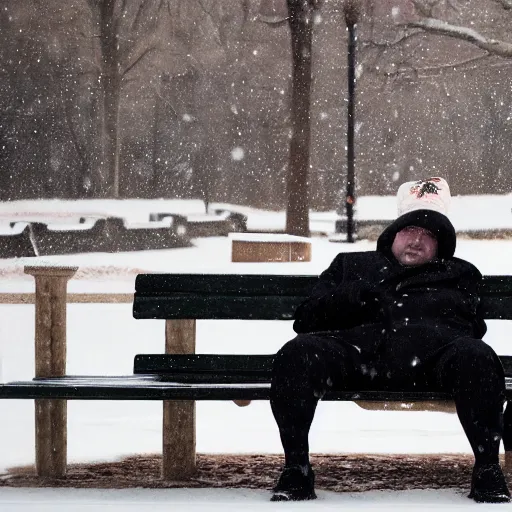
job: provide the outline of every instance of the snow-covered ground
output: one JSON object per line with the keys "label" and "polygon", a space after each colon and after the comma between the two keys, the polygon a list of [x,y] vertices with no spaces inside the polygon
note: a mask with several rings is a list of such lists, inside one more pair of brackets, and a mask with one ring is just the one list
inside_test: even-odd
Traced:
{"label": "snow-covered ground", "polygon": [[[311,510],[391,510],[396,508],[449,510],[476,505],[483,511],[490,507],[475,504],[456,491],[374,492],[348,495],[320,492],[317,502],[294,504],[269,504],[267,492],[240,490],[90,490],[10,489],[0,488],[0,511],[65,510],[237,510],[241,507],[251,510]],[[33,291],[33,278],[21,274],[24,264],[66,264],[80,266],[82,278],[70,280],[68,290],[79,292],[132,292],[136,270],[176,272],[317,274],[324,269],[338,252],[375,249],[375,242],[362,241],[352,244],[333,243],[324,238],[313,238],[312,262],[296,263],[230,263],[230,238],[196,239],[192,248],[113,254],[86,254],[0,261],[0,292]],[[311,451],[318,453],[470,453],[470,449],[455,415],[435,412],[389,412],[367,411],[352,403],[320,403],[311,434]],[[68,308],[68,374],[131,374],[134,354],[162,352],[164,345],[164,321],[134,321],[130,304],[70,304]],[[68,450],[70,462],[109,460],[136,453],[157,453],[161,451],[161,424],[162,406],[160,402],[72,402],[68,406]],[[242,409],[230,402],[198,402],[197,407],[197,451],[204,453],[281,453],[277,431],[267,402],[256,402]],[[273,353],[294,334],[290,322],[253,321],[248,329],[247,321],[199,321],[197,351],[204,353]],[[33,337],[33,305],[0,305],[0,332],[1,380],[30,379],[34,370]],[[34,415],[32,401],[3,401],[0,405],[0,471],[14,465],[33,463],[34,458]],[[512,274],[512,240],[487,241],[461,240],[456,255],[473,262],[486,274]],[[491,321],[486,339],[500,354],[512,354],[512,322]],[[491,208],[490,217],[499,216],[487,200],[473,204],[474,212]],[[253,214],[254,224],[278,226],[279,216],[263,221]],[[475,225],[481,221],[481,216],[473,215]],[[509,217],[511,196],[507,196]]]}
{"label": "snow-covered ground", "polygon": [[0,489],[0,510],[6,512],[90,512],[90,510],[112,512],[196,512],[201,511],[216,512],[235,511],[258,512],[262,511],[277,512],[302,511],[343,512],[360,512],[365,511],[396,512],[396,510],[449,512],[470,509],[480,512],[511,510],[512,504],[492,505],[476,504],[460,493],[448,490],[422,490],[402,492],[387,492],[375,491],[360,493],[338,493],[319,491],[317,500],[311,502],[293,503],[270,503],[268,492],[244,489],[152,489],[119,490],[47,489],[4,489]]}
{"label": "snow-covered ground", "polygon": [[[196,220],[205,218],[205,205],[201,200],[161,199],[131,199],[127,200],[85,200],[71,201],[67,200],[13,201],[0,203],[0,224],[14,220],[37,220],[43,217],[56,224],[75,222],[80,217],[120,216],[126,219],[128,223],[136,223],[149,220],[149,213],[174,213],[183,215]],[[478,195],[452,196],[449,217],[457,230],[512,229],[512,193],[504,195]],[[219,209],[244,213],[248,218],[248,230],[284,230],[286,220],[284,211],[266,211],[244,206],[220,203],[210,203],[209,212]],[[392,219],[396,217],[396,196],[363,196],[358,198],[355,207],[355,218],[361,220]],[[335,211],[319,212],[311,211],[310,224],[312,232],[333,233],[335,221],[338,217]]]}

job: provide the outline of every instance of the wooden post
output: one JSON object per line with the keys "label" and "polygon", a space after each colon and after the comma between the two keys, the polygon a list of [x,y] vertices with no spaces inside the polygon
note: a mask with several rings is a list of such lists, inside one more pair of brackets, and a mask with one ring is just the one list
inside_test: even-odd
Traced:
{"label": "wooden post", "polygon": [[[75,273],[78,267],[48,267],[26,266],[23,271],[35,277],[35,377],[57,377],[66,375],[66,318],[67,282]],[[35,428],[36,470],[38,476],[56,478],[65,476],[67,461],[67,404],[66,400],[37,399],[35,403]]]}
{"label": "wooden post", "polygon": [[[195,419],[195,401],[163,401],[163,455],[162,476],[164,480],[185,480],[193,475],[196,470],[196,442]],[[165,332],[166,338],[166,354],[195,354],[196,320],[166,320]]]}

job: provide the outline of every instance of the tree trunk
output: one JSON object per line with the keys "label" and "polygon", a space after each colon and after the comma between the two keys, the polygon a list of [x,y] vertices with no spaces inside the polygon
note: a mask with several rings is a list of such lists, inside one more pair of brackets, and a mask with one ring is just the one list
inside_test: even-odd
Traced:
{"label": "tree trunk", "polygon": [[312,15],[314,9],[310,1],[298,0],[287,0],[289,16],[288,20],[291,33],[292,65],[292,93],[291,108],[292,134],[290,145],[287,185],[286,233],[294,235],[303,236],[309,236],[309,213],[308,180],[310,144],[310,102],[311,80],[312,34],[313,22]]}
{"label": "tree trunk", "polygon": [[101,33],[102,65],[102,74],[104,119],[103,123],[104,139],[104,175],[103,188],[106,184],[106,190],[101,188],[97,191],[99,196],[119,197],[119,142],[118,133],[120,92],[121,80],[118,68],[116,27],[114,23],[114,14],[115,0],[102,0],[100,21]]}
{"label": "tree trunk", "polygon": [[119,96],[120,80],[115,77],[109,76],[104,76],[103,82],[104,86],[104,103],[105,129],[105,163],[107,171],[107,194],[99,192],[103,195],[108,195],[115,198],[119,198],[119,140],[118,136],[119,114]]}

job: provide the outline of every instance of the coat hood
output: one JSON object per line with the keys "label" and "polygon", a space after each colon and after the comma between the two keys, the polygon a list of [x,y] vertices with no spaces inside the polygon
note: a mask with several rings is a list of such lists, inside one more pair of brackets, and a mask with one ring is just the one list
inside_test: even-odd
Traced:
{"label": "coat hood", "polygon": [[411,226],[417,226],[428,230],[433,233],[437,240],[438,244],[438,258],[443,259],[452,258],[454,254],[456,246],[456,236],[454,227],[448,218],[443,214],[433,210],[427,209],[418,209],[404,214],[399,217],[386,228],[379,237],[377,243],[377,250],[389,257],[394,258],[391,248],[397,233],[406,227]]}

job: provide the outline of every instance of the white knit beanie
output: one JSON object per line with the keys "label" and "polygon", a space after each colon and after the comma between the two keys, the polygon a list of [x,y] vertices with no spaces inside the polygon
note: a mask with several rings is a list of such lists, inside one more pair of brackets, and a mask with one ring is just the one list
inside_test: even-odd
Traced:
{"label": "white knit beanie", "polygon": [[397,202],[398,216],[415,210],[424,209],[436,211],[447,216],[451,198],[449,186],[445,179],[438,177],[431,177],[431,178],[403,183],[399,188],[397,194]]}

